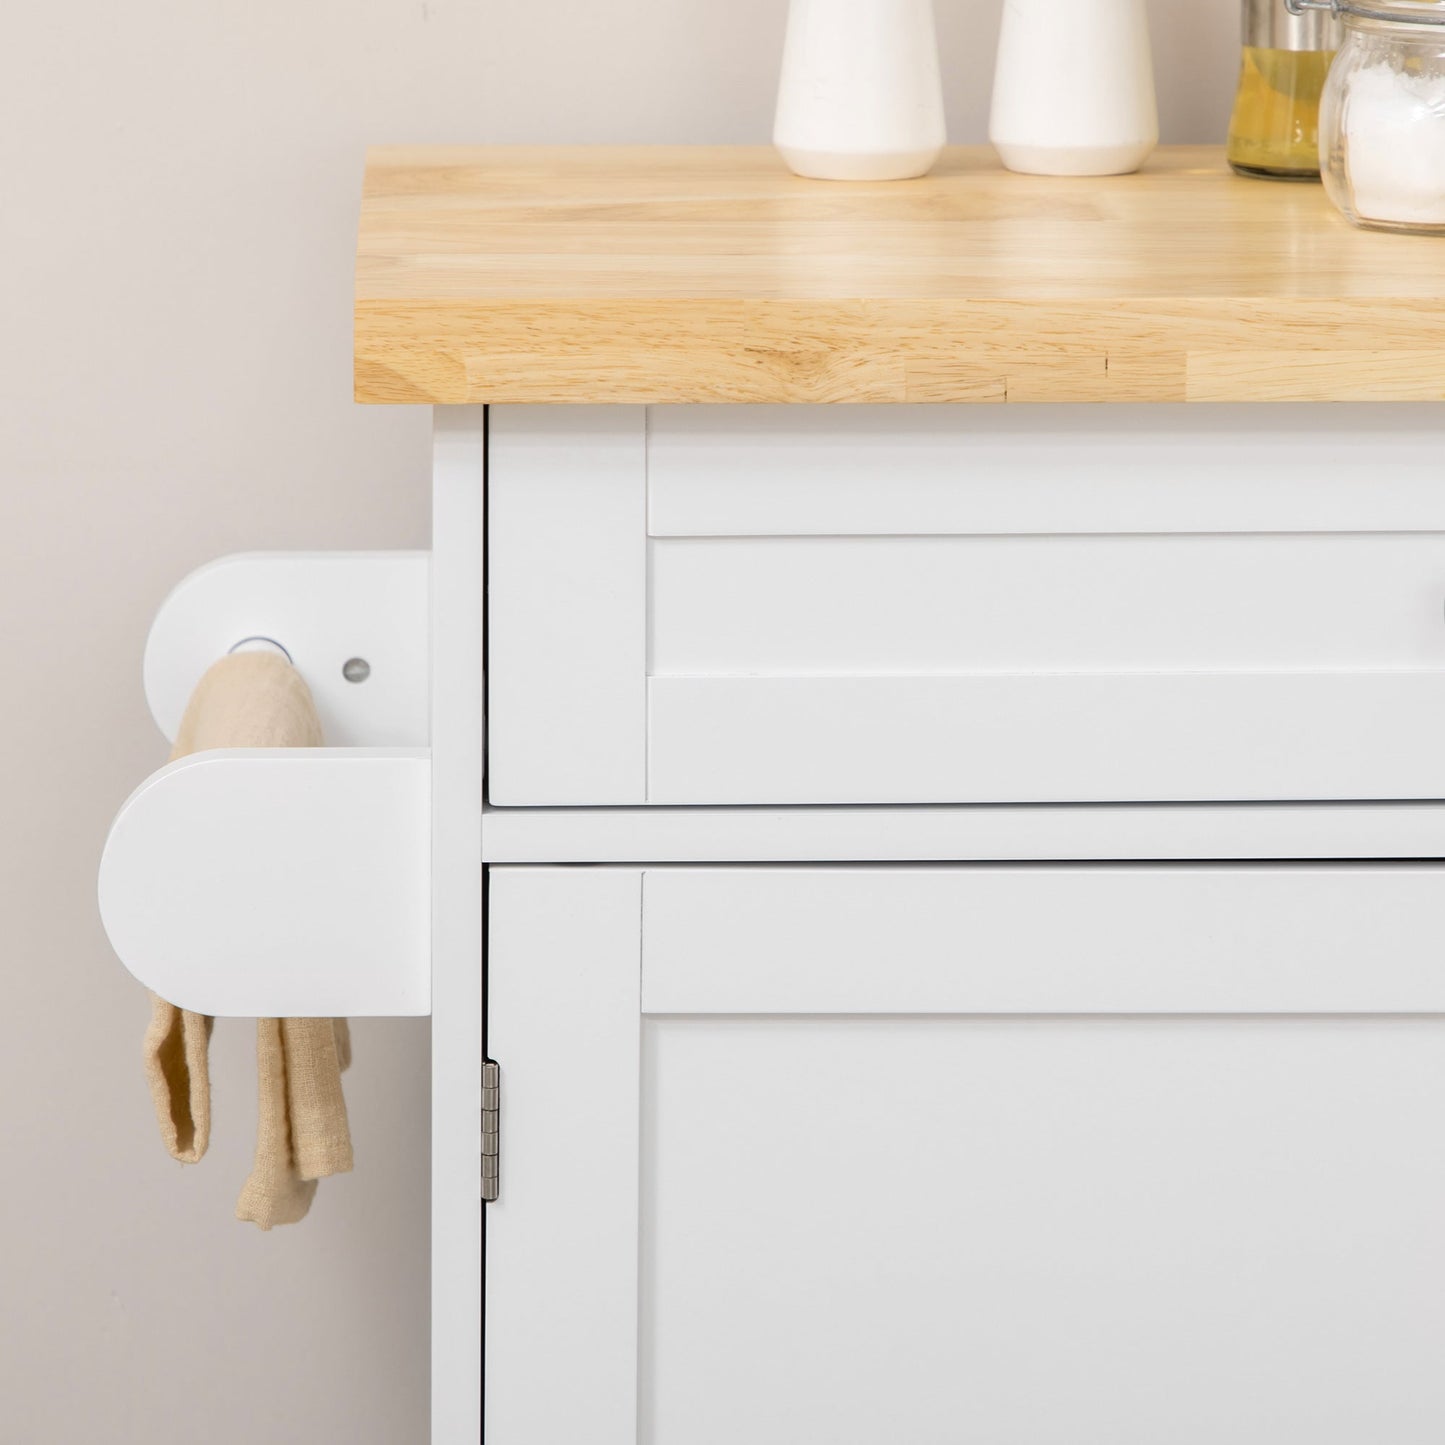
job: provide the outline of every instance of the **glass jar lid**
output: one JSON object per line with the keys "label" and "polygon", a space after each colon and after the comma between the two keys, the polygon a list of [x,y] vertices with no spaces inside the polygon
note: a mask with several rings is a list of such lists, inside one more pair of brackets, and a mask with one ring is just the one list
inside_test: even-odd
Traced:
{"label": "glass jar lid", "polygon": [[1284,0],[1286,9],[1293,15],[1302,15],[1308,12],[1327,12],[1337,17],[1354,18],[1413,26],[1445,27],[1445,0]]}

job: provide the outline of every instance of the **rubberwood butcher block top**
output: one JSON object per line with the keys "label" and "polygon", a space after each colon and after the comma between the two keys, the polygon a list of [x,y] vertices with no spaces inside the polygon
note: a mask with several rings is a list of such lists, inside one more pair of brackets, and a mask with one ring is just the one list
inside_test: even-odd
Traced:
{"label": "rubberwood butcher block top", "polygon": [[1163,148],[1137,176],[1046,179],[1006,173],[986,148],[951,148],[930,176],[910,182],[840,183],[794,178],[770,148],[378,148],[368,156],[360,223],[355,302],[355,397],[365,403],[917,402],[1445,399],[1445,240],[1356,231],[1333,210],[1320,187],[1235,178],[1217,148]]}

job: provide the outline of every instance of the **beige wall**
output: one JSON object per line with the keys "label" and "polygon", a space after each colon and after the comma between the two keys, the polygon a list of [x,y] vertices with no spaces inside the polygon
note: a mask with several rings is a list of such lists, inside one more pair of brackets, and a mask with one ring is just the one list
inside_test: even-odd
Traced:
{"label": "beige wall", "polygon": [[[360,410],[349,402],[349,264],[362,145],[369,141],[765,140],[784,0],[80,0],[8,7],[0,71],[0,582],[6,668],[0,691],[0,969],[0,1438],[9,1444],[302,1441],[406,1445],[426,1438],[427,1024],[362,1021],[348,1090],[359,1162],[355,1175],[324,1185],[311,1220],[266,1236],[230,1217],[252,1145],[254,1072],[248,1024],[221,1024],[215,1046],[216,1144],[202,1167],[185,1171],[162,1154],[137,1061],[145,998],[108,952],[92,901],[97,852],[113,809],[164,754],[142,700],[137,663],[150,616],[171,583],[207,558],[245,548],[425,546],[429,417],[418,409]],[[1236,10],[1222,0],[1153,0],[1165,139],[1217,138],[1232,88]],[[981,139],[998,0],[939,0],[953,139]]]}

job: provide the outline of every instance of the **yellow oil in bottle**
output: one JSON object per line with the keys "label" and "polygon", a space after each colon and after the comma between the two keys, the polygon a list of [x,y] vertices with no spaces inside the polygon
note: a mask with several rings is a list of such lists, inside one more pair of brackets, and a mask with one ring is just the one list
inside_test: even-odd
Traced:
{"label": "yellow oil in bottle", "polygon": [[1226,153],[1230,165],[1241,174],[1286,179],[1310,179],[1319,176],[1318,121],[1320,97],[1334,52],[1313,50],[1281,50],[1244,47],[1237,98],[1231,120]]}

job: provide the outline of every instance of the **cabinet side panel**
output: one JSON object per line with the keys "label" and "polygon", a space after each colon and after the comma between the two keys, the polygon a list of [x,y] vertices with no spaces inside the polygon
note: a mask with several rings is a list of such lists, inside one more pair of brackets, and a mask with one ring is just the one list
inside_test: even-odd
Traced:
{"label": "cabinet side panel", "polygon": [[476,1445],[481,1428],[481,1259],[480,1134],[482,1033],[482,586],[485,413],[482,407],[437,408],[434,427],[431,714],[432,768],[432,1445]]}

